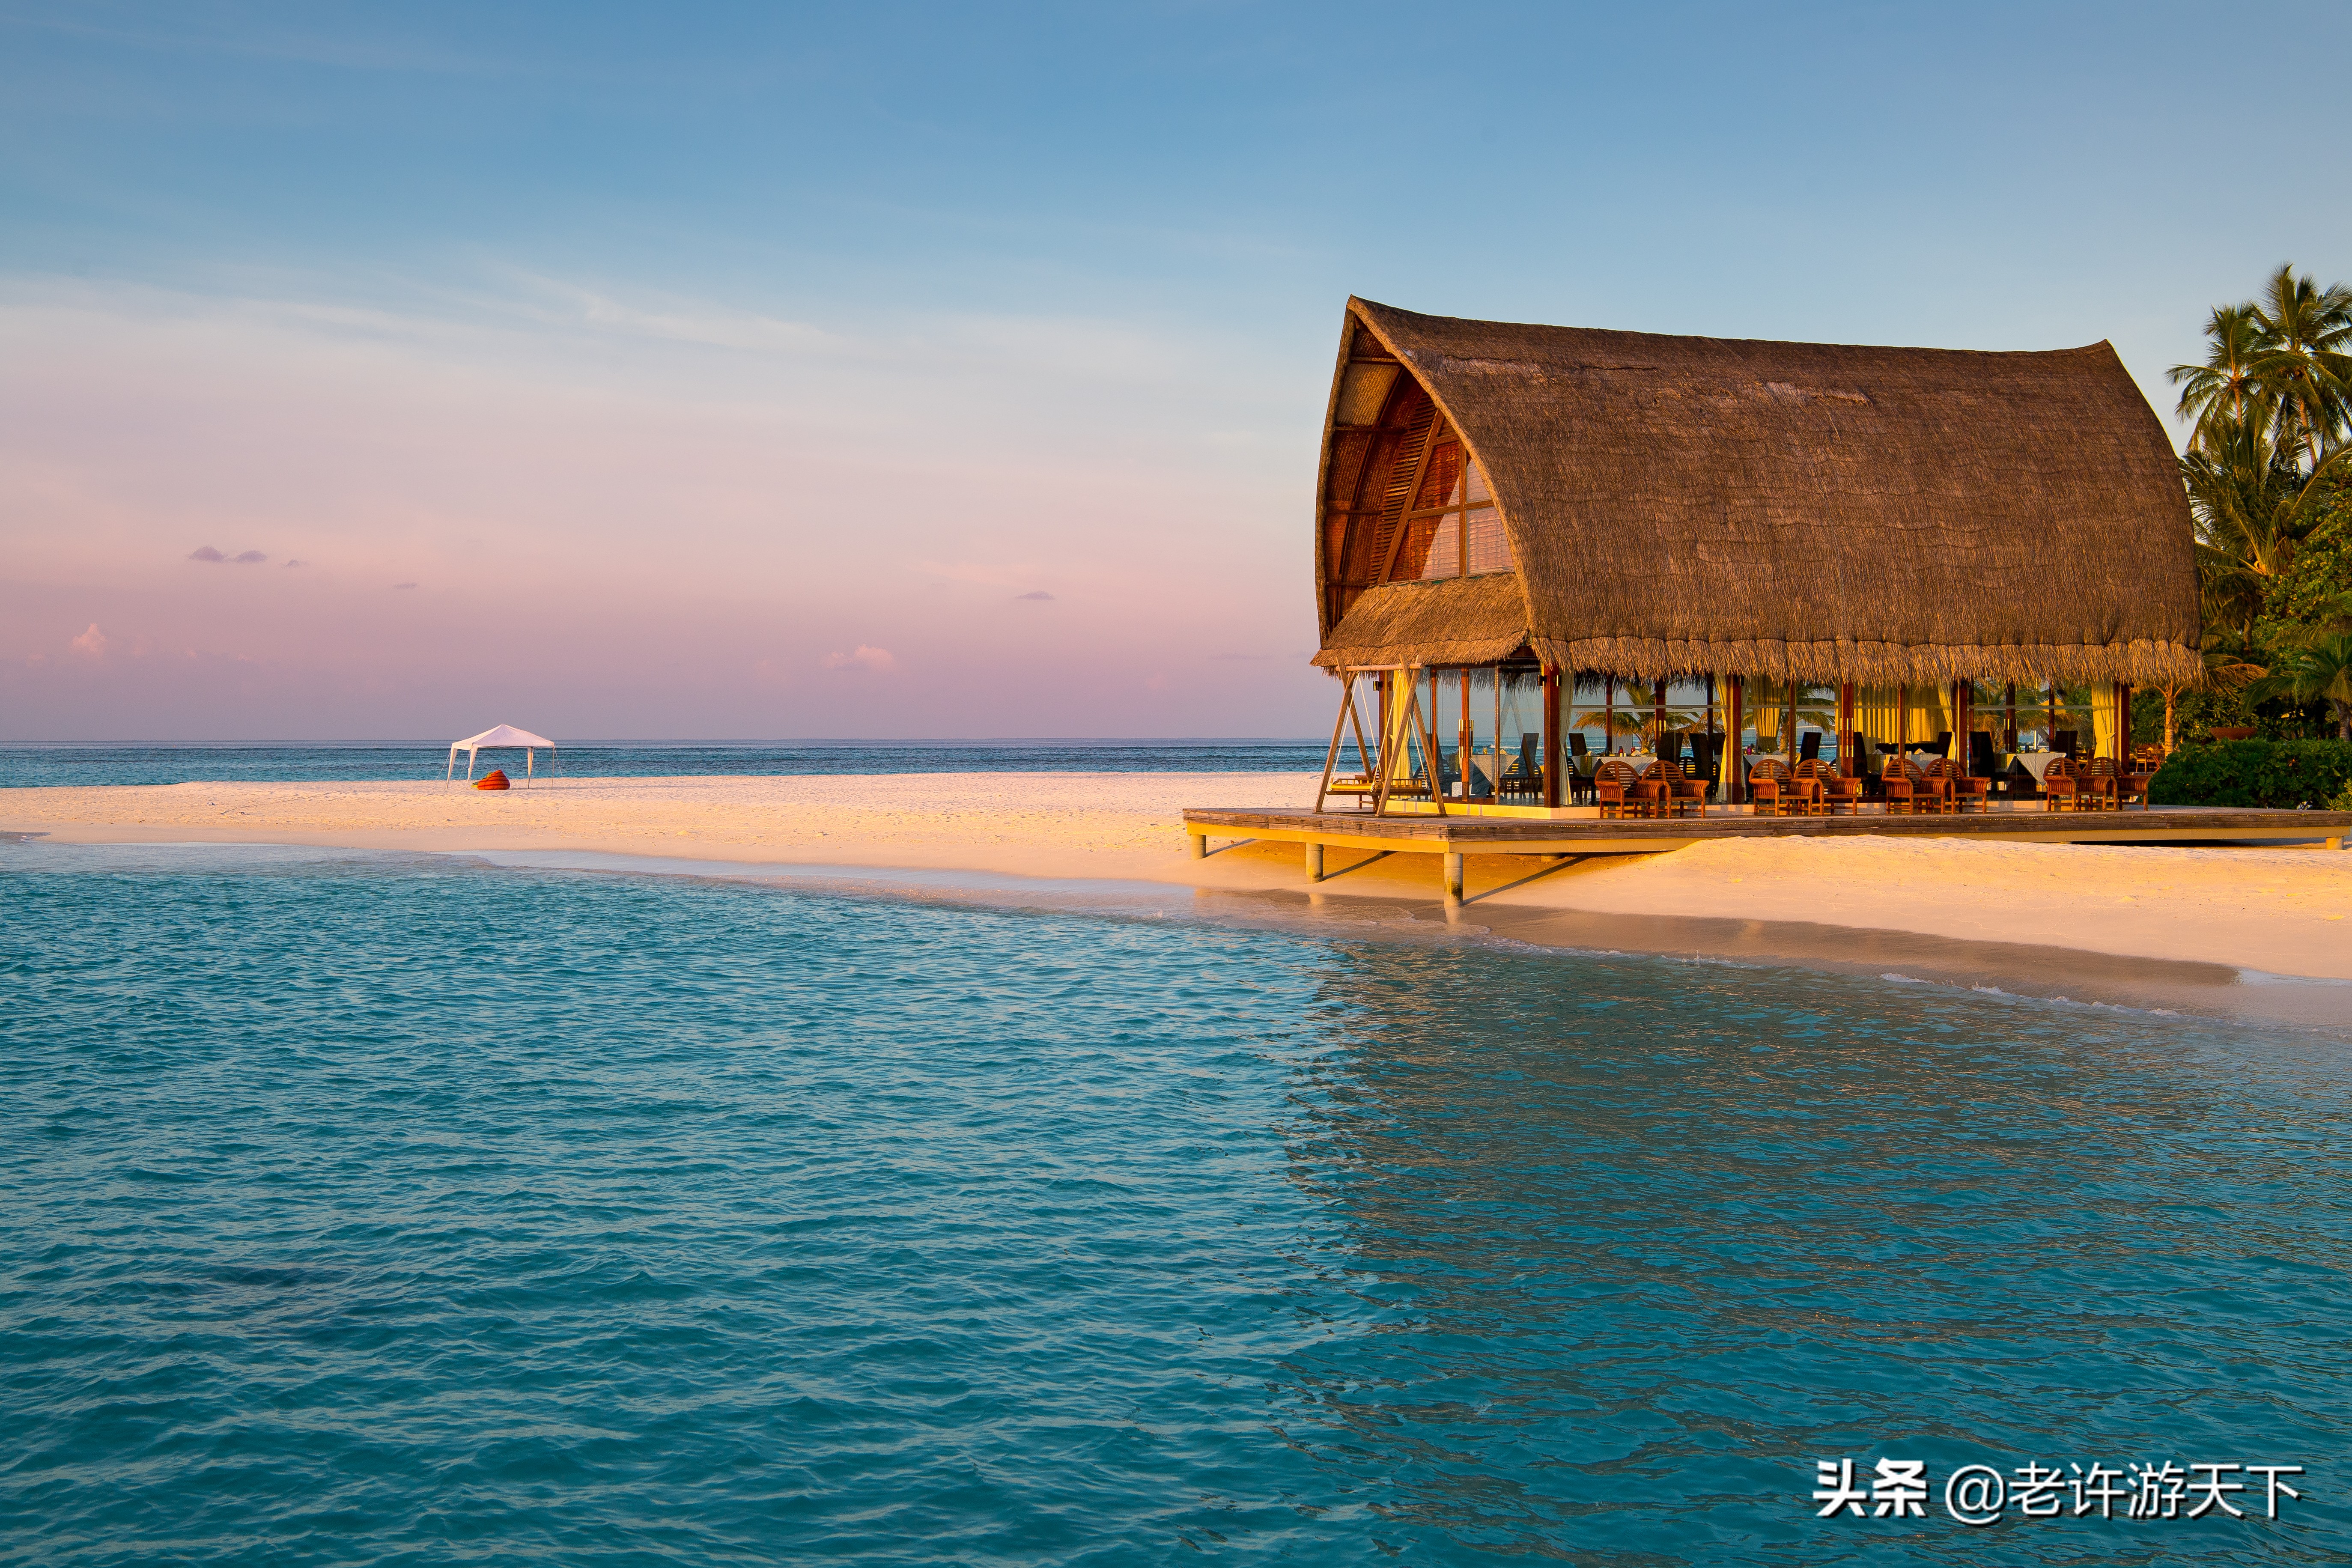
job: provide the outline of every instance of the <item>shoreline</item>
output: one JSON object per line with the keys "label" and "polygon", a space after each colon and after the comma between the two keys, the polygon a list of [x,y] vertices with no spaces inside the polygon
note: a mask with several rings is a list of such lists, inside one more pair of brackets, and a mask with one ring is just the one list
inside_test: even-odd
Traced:
{"label": "shoreline", "polygon": [[1315,774],[1047,773],[735,776],[560,781],[500,794],[404,783],[43,786],[0,791],[0,832],[55,845],[243,844],[528,858],[593,856],[605,868],[803,878],[948,874],[1007,888],[1158,888],[1198,904],[1239,900],[1263,912],[1320,920],[1376,907],[1540,947],[1675,952],[1863,968],[1907,962],[1984,984],[2004,973],[2095,988],[2118,1002],[2137,984],[2179,1000],[2240,987],[2238,973],[2262,977],[2256,989],[2352,977],[2352,855],[2309,848],[2201,848],[1993,844],[1880,837],[1711,842],[1667,854],[1551,861],[1530,856],[1474,857],[1474,881],[1457,921],[1445,919],[1432,856],[1331,857],[1323,883],[1307,882],[1297,845],[1234,844],[1192,860],[1181,808],[1243,799],[1263,805],[1311,802]]}

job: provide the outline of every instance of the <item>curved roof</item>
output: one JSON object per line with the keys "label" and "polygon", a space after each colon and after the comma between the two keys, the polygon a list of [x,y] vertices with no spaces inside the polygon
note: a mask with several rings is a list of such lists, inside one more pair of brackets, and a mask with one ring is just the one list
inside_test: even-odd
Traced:
{"label": "curved roof", "polygon": [[[1322,665],[1486,661],[1525,645],[1548,664],[1647,679],[1705,671],[1871,682],[1959,679],[2174,683],[2202,673],[2191,523],[2174,454],[2156,416],[2108,343],[2053,352],[2001,353],[1719,340],[1430,317],[1350,299],[1328,424],[1318,531],[1326,603]],[[1485,468],[1504,516],[1517,571],[1503,577],[1429,584],[1343,583],[1343,533],[1362,514],[1335,509],[1333,465],[1350,432],[1368,427],[1359,367],[1392,355],[1428,395]]]}

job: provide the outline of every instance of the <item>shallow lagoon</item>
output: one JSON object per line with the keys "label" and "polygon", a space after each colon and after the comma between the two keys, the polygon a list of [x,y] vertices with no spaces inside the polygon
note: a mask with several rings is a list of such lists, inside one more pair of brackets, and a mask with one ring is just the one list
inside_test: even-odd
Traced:
{"label": "shallow lagoon", "polygon": [[[1234,1561],[2035,1562],[2340,1560],[2352,1547],[2341,1466],[2352,1410],[2345,1047],[2321,1037],[1806,972],[1267,929],[310,850],[0,847],[0,1387],[17,1430],[0,1489],[0,1553],[25,1562],[632,1562],[1131,1563],[1200,1553]],[[2210,1460],[2311,1466],[2282,1521],[2037,1520],[1814,1520],[1814,1458],[1894,1454],[1953,1465]]]}

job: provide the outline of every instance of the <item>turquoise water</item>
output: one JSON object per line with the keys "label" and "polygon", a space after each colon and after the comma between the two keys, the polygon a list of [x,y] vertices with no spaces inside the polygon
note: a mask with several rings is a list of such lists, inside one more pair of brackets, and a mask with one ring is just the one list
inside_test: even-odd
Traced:
{"label": "turquoise water", "polygon": [[[560,746],[553,759],[540,752],[533,766],[559,777],[903,773],[945,772],[1219,772],[1318,771],[1328,749],[1324,742],[1261,740],[939,742],[562,742]],[[169,784],[191,782],[300,782],[442,779],[449,767],[447,742],[389,741],[301,744],[251,743],[0,745],[0,788],[91,784]],[[520,752],[483,752],[478,768],[504,767],[518,777],[524,772]]]}
{"label": "turquoise water", "polygon": [[[2343,1461],[2352,1414],[2345,1047],[2319,1037],[1778,970],[844,897],[691,879],[493,868],[460,859],[307,851],[0,846],[0,1561],[48,1563],[1361,1563],[2337,1562],[2352,1552]],[[2160,1459],[2307,1465],[2282,1521],[1889,1520],[1812,1517],[1816,1457],[2021,1464]]]}

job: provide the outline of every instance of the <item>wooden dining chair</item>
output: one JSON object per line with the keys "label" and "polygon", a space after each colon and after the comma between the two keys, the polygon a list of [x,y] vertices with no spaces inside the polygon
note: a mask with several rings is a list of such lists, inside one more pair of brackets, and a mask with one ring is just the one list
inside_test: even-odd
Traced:
{"label": "wooden dining chair", "polygon": [[1832,815],[1840,811],[1858,815],[1863,794],[1861,780],[1845,777],[1833,764],[1814,761],[1802,761],[1795,770],[1798,782],[1810,785],[1811,793],[1811,810],[1823,815]]}
{"label": "wooden dining chair", "polygon": [[1790,815],[1800,797],[1795,780],[1787,764],[1777,757],[1763,757],[1750,764],[1748,781],[1748,792],[1755,816]]}
{"label": "wooden dining chair", "polygon": [[2084,809],[2118,809],[2121,803],[2121,767],[2113,757],[2094,757],[2082,765],[2081,784]]}
{"label": "wooden dining chair", "polygon": [[1948,778],[1934,773],[1906,756],[1900,764],[1903,773],[1911,784],[1915,810],[1923,808],[1931,814],[1943,814],[1953,809],[1954,795]]}
{"label": "wooden dining chair", "polygon": [[1972,776],[1964,771],[1960,763],[1949,759],[1939,759],[1928,766],[1927,771],[1929,776],[1938,781],[1946,791],[1951,806],[1957,811],[1983,811],[1988,804],[1991,784],[1990,777]]}
{"label": "wooden dining chair", "polygon": [[2063,754],[2052,760],[2044,770],[2041,783],[2045,811],[2055,811],[2077,808],[2082,801],[2081,780],[2076,776],[2073,763]]}

